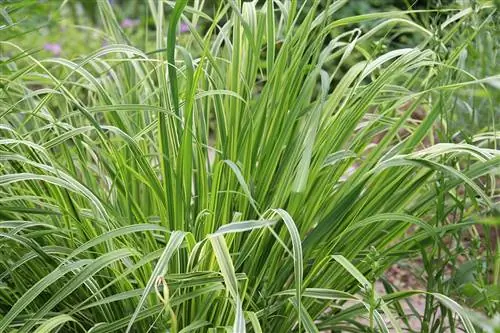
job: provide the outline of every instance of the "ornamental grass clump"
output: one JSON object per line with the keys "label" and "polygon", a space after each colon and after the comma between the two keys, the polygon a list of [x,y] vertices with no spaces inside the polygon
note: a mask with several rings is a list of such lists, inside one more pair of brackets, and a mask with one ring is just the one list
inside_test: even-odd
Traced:
{"label": "ornamental grass clump", "polygon": [[[395,292],[384,296],[373,287],[376,280],[391,264],[424,250],[432,252],[445,247],[443,236],[470,228],[476,220],[494,214],[498,190],[494,181],[500,164],[497,133],[489,128],[468,140],[457,140],[447,130],[447,115],[459,90],[489,91],[484,86],[500,77],[472,77],[456,66],[468,44],[483,26],[462,30],[474,15],[486,15],[485,25],[494,10],[488,3],[477,7],[443,11],[442,29],[418,23],[413,11],[393,11],[346,17],[336,15],[346,1],[319,2],[269,1],[262,5],[256,2],[224,1],[214,7],[185,1],[149,1],[149,14],[154,21],[156,37],[153,50],[132,46],[108,1],[97,1],[101,25],[111,43],[88,54],[71,58],[40,58],[10,41],[2,41],[0,109],[0,332],[158,332],[235,332],[402,331],[399,301],[422,291]],[[473,333],[475,324],[463,307],[445,295],[431,291],[428,296],[448,310],[441,317]],[[414,45],[397,47],[398,30],[414,34]],[[451,42],[456,33],[464,37],[463,43]],[[414,119],[415,112],[424,112],[422,119]]]}

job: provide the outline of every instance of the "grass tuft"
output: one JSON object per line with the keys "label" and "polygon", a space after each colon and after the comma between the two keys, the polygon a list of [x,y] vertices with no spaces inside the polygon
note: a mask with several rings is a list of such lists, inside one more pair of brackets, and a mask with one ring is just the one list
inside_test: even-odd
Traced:
{"label": "grass tuft", "polygon": [[[70,57],[49,57],[21,45],[25,35],[15,35],[20,4],[3,5],[10,40],[0,41],[0,332],[217,332],[221,330],[237,332],[341,332],[401,332],[411,327],[400,304],[414,295],[423,294],[427,301],[421,321],[421,332],[493,330],[494,322],[464,308],[461,303],[492,316],[499,308],[493,292],[499,280],[498,237],[489,237],[498,226],[498,177],[500,161],[496,98],[500,76],[486,64],[479,70],[469,58],[478,40],[490,40],[497,13],[490,2],[444,8],[375,12],[352,16],[340,16],[348,1],[269,1],[265,3],[226,1],[150,1],[144,6],[151,21],[140,43],[126,33],[117,19],[121,14],[105,0],[86,5],[110,44]],[[391,264],[422,256],[426,290],[398,291],[387,285],[387,293],[380,294],[375,283]],[[477,270],[468,281],[457,282],[445,274],[450,262],[459,271],[458,257],[465,256]],[[460,245],[466,235],[474,235],[476,253],[451,246],[447,238]],[[470,129],[457,125],[464,110],[477,120]],[[468,298],[455,291],[476,289]],[[179,24],[187,24],[189,33],[179,33]]]}

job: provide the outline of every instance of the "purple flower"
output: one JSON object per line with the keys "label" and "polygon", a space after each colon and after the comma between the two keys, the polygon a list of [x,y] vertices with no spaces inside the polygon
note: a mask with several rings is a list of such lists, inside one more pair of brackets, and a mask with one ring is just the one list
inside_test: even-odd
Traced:
{"label": "purple flower", "polygon": [[60,44],[56,43],[47,43],[44,45],[44,49],[49,52],[56,56],[58,56],[61,54],[62,48]]}
{"label": "purple flower", "polygon": [[125,29],[130,28],[132,28],[136,26],[140,23],[140,20],[138,19],[134,19],[126,18],[121,22],[120,26]]}
{"label": "purple flower", "polygon": [[184,33],[189,32],[189,28],[188,24],[184,23],[181,23],[180,26],[180,33]]}

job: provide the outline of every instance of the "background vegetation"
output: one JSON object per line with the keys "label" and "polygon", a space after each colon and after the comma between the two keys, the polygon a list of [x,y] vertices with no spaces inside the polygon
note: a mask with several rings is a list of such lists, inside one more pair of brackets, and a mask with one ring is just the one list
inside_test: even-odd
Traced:
{"label": "background vegetation", "polygon": [[[496,248],[498,244],[499,102],[500,77],[498,60],[499,22],[495,1],[405,2],[289,1],[6,1],[2,5],[0,86],[0,332],[304,332],[497,332],[500,261]],[[384,273],[395,264],[408,265],[420,282],[403,291]],[[416,308],[414,299],[419,294],[425,305]]]}

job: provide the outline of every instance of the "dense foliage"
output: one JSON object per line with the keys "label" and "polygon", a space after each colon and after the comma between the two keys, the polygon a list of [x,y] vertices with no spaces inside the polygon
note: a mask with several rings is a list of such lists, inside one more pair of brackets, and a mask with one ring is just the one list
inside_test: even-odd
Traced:
{"label": "dense foliage", "polygon": [[[84,11],[93,34],[82,35],[76,22],[65,23],[82,48],[74,52],[51,44],[38,53],[32,31],[24,33],[22,16],[38,6],[29,1],[7,3],[3,8],[5,40],[1,41],[0,85],[0,332],[191,332],[288,332],[292,331],[401,332],[405,329],[424,332],[493,331],[498,309],[499,258],[497,254],[499,135],[496,131],[499,116],[498,17],[491,2],[463,2],[433,9],[376,11],[350,14],[347,1],[259,1],[174,1],[150,1],[142,7],[140,20],[123,22],[124,2],[60,3],[59,16]],[[375,289],[375,283],[392,264],[420,256],[427,290],[397,290],[384,279],[385,292]],[[425,312],[408,314],[401,304],[415,295],[425,295]],[[409,323],[410,316],[418,316],[419,329]]]}

